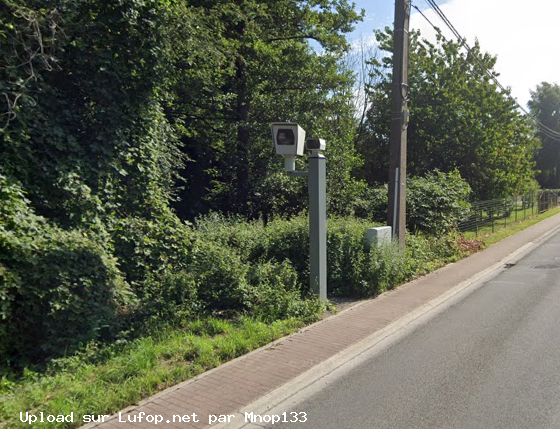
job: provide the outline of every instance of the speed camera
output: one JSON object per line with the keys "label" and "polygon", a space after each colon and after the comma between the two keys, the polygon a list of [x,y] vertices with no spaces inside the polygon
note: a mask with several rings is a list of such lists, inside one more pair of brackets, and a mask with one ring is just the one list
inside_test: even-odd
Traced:
{"label": "speed camera", "polygon": [[278,122],[270,124],[276,154],[284,156],[286,171],[295,171],[295,157],[303,155],[305,143],[305,131],[296,123],[283,123]]}
{"label": "speed camera", "polygon": [[281,123],[272,123],[271,126],[272,135],[277,155],[287,155],[302,156],[304,151],[305,137],[305,131],[296,123]]}

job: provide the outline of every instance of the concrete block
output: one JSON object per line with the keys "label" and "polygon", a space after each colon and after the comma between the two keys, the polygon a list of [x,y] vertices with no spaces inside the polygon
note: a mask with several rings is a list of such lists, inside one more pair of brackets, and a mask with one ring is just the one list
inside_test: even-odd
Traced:
{"label": "concrete block", "polygon": [[381,245],[390,243],[392,239],[392,228],[389,226],[381,226],[383,227],[369,228],[366,231],[366,235],[365,235],[368,246],[376,245],[378,247],[382,246]]}

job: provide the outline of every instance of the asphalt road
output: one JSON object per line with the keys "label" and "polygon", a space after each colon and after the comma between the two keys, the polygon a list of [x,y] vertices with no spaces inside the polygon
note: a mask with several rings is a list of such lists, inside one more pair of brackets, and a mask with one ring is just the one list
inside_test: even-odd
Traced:
{"label": "asphalt road", "polygon": [[461,301],[371,359],[296,406],[293,411],[306,412],[307,422],[273,424],[273,428],[367,429],[467,429],[560,428],[560,234],[557,234],[527,256]]}

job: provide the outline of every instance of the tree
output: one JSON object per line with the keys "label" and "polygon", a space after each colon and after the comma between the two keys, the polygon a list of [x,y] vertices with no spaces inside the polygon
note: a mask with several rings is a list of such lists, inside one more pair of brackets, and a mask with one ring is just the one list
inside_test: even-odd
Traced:
{"label": "tree", "polygon": [[[280,164],[273,155],[268,124],[273,121],[297,121],[311,134],[325,132],[331,148],[346,139],[335,125],[340,118],[339,106],[349,105],[349,88],[352,82],[351,74],[342,68],[341,59],[348,46],[345,35],[360,16],[346,0],[296,1],[233,1],[208,0],[190,2],[186,10],[201,10],[206,18],[201,23],[212,29],[212,39],[204,39],[209,55],[207,63],[203,57],[193,68],[182,61],[180,52],[189,50],[188,44],[178,46],[173,68],[178,71],[171,93],[175,96],[168,112],[181,126],[184,152],[190,161],[182,173],[186,181],[181,203],[177,204],[178,211],[188,218],[210,209],[238,213],[248,217],[268,216],[280,212],[297,212],[306,205],[303,181],[287,183],[280,176]],[[329,158],[330,165],[340,164],[341,168],[349,168],[347,158]],[[204,91],[197,89],[196,80],[203,84]],[[316,41],[316,48],[311,47],[310,40]],[[278,197],[285,185],[284,196]],[[353,150],[350,144],[350,159]]]}
{"label": "tree", "polygon": [[[532,129],[527,119],[518,114],[514,101],[506,93],[502,93],[480,65],[495,75],[493,69],[496,59],[490,55],[482,53],[478,42],[468,51],[462,50],[462,44],[448,40],[438,34],[435,44],[421,38],[419,32],[411,32],[409,84],[405,96],[409,97],[410,119],[408,131],[408,171],[411,176],[422,176],[427,172],[437,169],[443,172],[450,172],[456,168],[472,187],[475,198],[488,199],[519,192],[534,176],[532,154],[538,144],[532,136]],[[371,182],[385,182],[387,178],[391,83],[390,68],[392,57],[389,53],[381,61],[373,59],[380,82],[372,87],[372,106],[368,113],[367,138],[356,143],[365,160],[365,164],[360,176]],[[387,30],[375,33],[381,49],[387,52],[392,51],[392,32]]]}
{"label": "tree", "polygon": [[[549,132],[544,132],[540,129],[537,134],[543,146],[535,152],[536,168],[538,171],[537,180],[542,188],[560,188],[560,139],[551,137]],[[560,87],[557,83],[552,84],[547,82],[543,82],[533,91],[531,91],[531,99],[528,104],[532,115],[536,117],[543,125],[553,131],[560,132]]]}

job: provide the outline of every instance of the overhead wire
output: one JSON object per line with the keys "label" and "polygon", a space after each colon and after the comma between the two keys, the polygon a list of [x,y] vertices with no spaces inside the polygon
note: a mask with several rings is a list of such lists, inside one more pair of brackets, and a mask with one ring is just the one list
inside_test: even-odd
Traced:
{"label": "overhead wire", "polygon": [[[478,64],[495,83],[509,98],[513,100],[518,107],[527,115],[527,117],[534,121],[540,131],[548,137],[554,139],[560,139],[560,133],[553,130],[544,125],[535,117],[528,112],[524,107],[520,105],[518,101],[509,94],[507,89],[500,83],[495,75],[486,68],[478,56],[479,55],[472,55]],[[425,0],[426,2],[444,22],[463,46],[467,49],[468,52],[472,54],[472,50],[465,40],[460,34],[441,10],[434,0]]]}
{"label": "overhead wire", "polygon": [[[434,0],[424,0],[428,5],[440,18],[458,40],[461,46],[464,46],[466,50],[470,53],[477,63],[482,69],[503,92],[507,96],[511,99],[526,116],[533,121],[542,134],[554,140],[560,141],[560,133],[542,124],[536,117],[531,114],[514,98],[509,94],[509,90],[507,89],[500,83],[495,74],[488,70],[486,66],[482,62],[478,55],[474,54],[471,48],[466,41],[439,7]],[[425,14],[415,5],[411,3],[412,7],[416,9],[421,15],[438,34],[442,35],[441,30],[431,22]]]}

